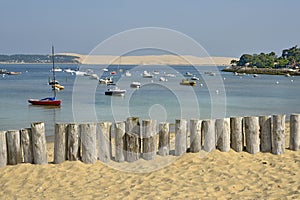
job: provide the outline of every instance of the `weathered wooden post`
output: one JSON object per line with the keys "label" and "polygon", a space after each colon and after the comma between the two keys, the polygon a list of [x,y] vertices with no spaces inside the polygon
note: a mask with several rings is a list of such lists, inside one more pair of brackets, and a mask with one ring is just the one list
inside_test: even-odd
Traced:
{"label": "weathered wooden post", "polygon": [[252,116],[250,117],[246,117],[244,118],[245,122],[245,127],[246,145],[246,151],[252,154],[258,153],[260,151],[260,147],[259,130],[259,122],[258,117]]}
{"label": "weathered wooden post", "polygon": [[204,141],[203,150],[207,152],[211,152],[211,151],[215,150],[216,146],[216,142],[215,127],[215,120],[212,119],[202,120],[202,132],[204,136]]}
{"label": "weathered wooden post", "polygon": [[82,146],[82,161],[87,164],[92,164],[96,162],[97,161],[96,146],[96,123],[82,123],[84,124],[80,124],[80,135]]}
{"label": "weathered wooden post", "polygon": [[298,151],[300,148],[300,114],[291,114],[290,117],[290,136],[289,147],[291,150]]}
{"label": "weathered wooden post", "polygon": [[260,140],[261,146],[260,144],[261,152],[271,152],[272,146],[272,142],[271,137],[272,133],[271,126],[272,125],[271,116],[261,116],[259,117],[260,135]]}
{"label": "weathered wooden post", "polygon": [[20,139],[20,134],[19,130],[10,130],[6,132],[7,151],[7,163],[10,165],[15,165],[22,162],[22,157]]}
{"label": "weathered wooden post", "polygon": [[7,151],[6,136],[6,132],[4,131],[0,131],[0,167],[5,167],[7,164]]}
{"label": "weathered wooden post", "polygon": [[103,162],[109,162],[111,158],[111,129],[112,123],[110,122],[99,122],[98,125],[98,132],[97,130],[99,148],[98,151],[98,159]]}
{"label": "weathered wooden post", "polygon": [[231,136],[230,134],[231,142],[231,148],[237,152],[239,152],[243,151],[244,147],[244,142],[243,125],[243,118],[241,117],[231,117],[230,120],[230,128]]}
{"label": "weathered wooden post", "polygon": [[187,149],[187,121],[184,119],[177,119],[175,123],[175,156],[180,156],[186,153]]}
{"label": "weathered wooden post", "polygon": [[20,132],[21,145],[23,152],[24,163],[33,163],[33,155],[32,138],[32,133],[31,128],[24,128],[26,129],[21,129]]}
{"label": "weathered wooden post", "polygon": [[143,143],[142,141],[143,147],[143,153],[142,155],[143,159],[148,160],[152,160],[156,155],[156,120],[142,120],[142,135]]}
{"label": "weathered wooden post", "polygon": [[57,164],[61,163],[65,161],[66,161],[67,155],[67,124],[61,123],[56,123],[55,126],[55,132],[54,151],[54,163]]}
{"label": "weathered wooden post", "polygon": [[169,127],[169,123],[165,122],[163,122],[159,124],[159,139],[158,154],[161,156],[165,156],[169,155],[170,147],[170,138]]}
{"label": "weathered wooden post", "polygon": [[47,156],[46,137],[45,136],[45,124],[42,122],[35,122],[31,124],[32,136],[33,154],[33,163],[36,164],[46,164],[48,163]]}
{"label": "weathered wooden post", "polygon": [[191,119],[190,122],[190,152],[191,152],[195,153],[200,151],[201,149],[201,129],[202,121],[197,119]]}
{"label": "weathered wooden post", "polygon": [[125,160],[129,162],[132,162],[138,160],[140,156],[141,150],[141,144],[140,125],[139,118],[137,117],[131,117],[127,118],[125,126],[125,151]]}
{"label": "weathered wooden post", "polygon": [[67,160],[72,161],[76,161],[80,159],[80,144],[81,146],[80,137],[80,129],[78,124],[76,123],[70,123],[72,124],[68,124],[67,129],[67,137],[68,135],[67,144]]}
{"label": "weathered wooden post", "polygon": [[273,127],[272,144],[272,153],[277,155],[282,154],[285,152],[285,115],[281,114],[283,115],[273,115]]}
{"label": "weathered wooden post", "polygon": [[226,119],[217,119],[215,123],[216,133],[216,137],[217,145],[216,145],[219,150],[223,152],[228,152],[230,149],[230,119],[228,118],[224,118]]}
{"label": "weathered wooden post", "polygon": [[115,125],[115,161],[118,162],[124,162],[125,158],[124,157],[124,143],[125,137],[124,139],[125,133],[125,122],[116,122]]}

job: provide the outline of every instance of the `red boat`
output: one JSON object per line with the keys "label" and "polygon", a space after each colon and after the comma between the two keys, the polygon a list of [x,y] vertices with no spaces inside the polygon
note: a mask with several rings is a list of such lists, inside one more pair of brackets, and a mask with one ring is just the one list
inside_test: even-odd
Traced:
{"label": "red boat", "polygon": [[[60,106],[61,104],[61,100],[57,100],[56,97],[56,91],[54,87],[53,92],[53,97],[49,97],[41,99],[28,99],[28,102],[32,104],[33,105],[50,106]],[[52,69],[53,73],[53,84],[52,86],[56,87],[56,83],[54,65],[54,48],[52,45],[52,57],[53,65]]]}
{"label": "red boat", "polygon": [[33,105],[37,105],[50,106],[60,106],[61,104],[61,100],[56,100],[55,98],[49,97],[50,98],[38,99],[30,99],[27,101]]}

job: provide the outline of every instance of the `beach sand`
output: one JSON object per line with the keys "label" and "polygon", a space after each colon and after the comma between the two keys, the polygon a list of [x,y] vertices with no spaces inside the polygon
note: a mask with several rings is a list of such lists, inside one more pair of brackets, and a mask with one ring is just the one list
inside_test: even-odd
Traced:
{"label": "beach sand", "polygon": [[[98,161],[94,164],[85,164],[79,161],[67,161],[61,164],[52,164],[53,158],[53,143],[47,143],[50,164],[44,165],[20,164],[16,166],[8,166],[0,169],[0,199],[7,199],[127,199],[239,199],[297,199],[300,195],[300,152],[291,151],[287,149],[284,155],[274,155],[270,153],[260,153],[253,155],[246,152],[237,153],[232,150],[225,153],[216,150],[211,153],[188,153],[160,169],[147,173],[134,173],[117,170]],[[157,156],[154,161],[146,161],[141,159],[133,164],[125,163],[120,164],[126,169],[130,168],[138,172],[140,168],[145,170],[168,160],[174,160],[174,156],[163,157]],[[117,163],[111,161],[108,165],[112,166]],[[286,144],[290,138],[286,137]]]}
{"label": "beach sand", "polygon": [[210,66],[214,65],[221,66],[229,66],[232,59],[238,60],[238,58],[230,57],[218,57],[214,56],[210,57],[199,57],[187,55],[179,55],[181,56],[173,55],[156,55],[134,56],[125,56],[119,57],[121,56],[103,55],[85,55],[70,53],[59,53],[63,55],[77,56],[80,63],[85,64],[112,64],[116,65],[120,64],[125,65],[189,65]]}

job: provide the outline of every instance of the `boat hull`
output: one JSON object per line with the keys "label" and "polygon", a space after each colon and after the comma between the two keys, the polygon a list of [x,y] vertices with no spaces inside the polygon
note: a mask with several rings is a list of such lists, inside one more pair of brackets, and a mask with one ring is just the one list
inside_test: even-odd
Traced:
{"label": "boat hull", "polygon": [[60,106],[61,104],[61,100],[44,100],[34,99],[30,99],[27,101],[33,105],[37,105],[48,106]]}

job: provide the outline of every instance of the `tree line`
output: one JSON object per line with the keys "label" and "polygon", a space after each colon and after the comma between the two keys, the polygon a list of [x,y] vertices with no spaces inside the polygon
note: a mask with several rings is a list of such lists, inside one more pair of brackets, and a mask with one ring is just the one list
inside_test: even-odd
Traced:
{"label": "tree line", "polygon": [[[13,55],[0,55],[0,62],[11,63],[51,63],[52,61],[52,56],[50,55],[30,55],[20,54],[17,54]],[[55,62],[58,63],[79,63],[78,61],[79,57],[75,56],[65,55],[55,55]]]}
{"label": "tree line", "polygon": [[300,48],[297,47],[297,44],[296,46],[286,49],[283,50],[281,56],[276,56],[275,52],[255,54],[252,55],[248,54],[243,54],[240,58],[239,60],[232,60],[230,65],[239,66],[255,67],[260,68],[283,68],[288,67],[292,68],[300,66]]}

